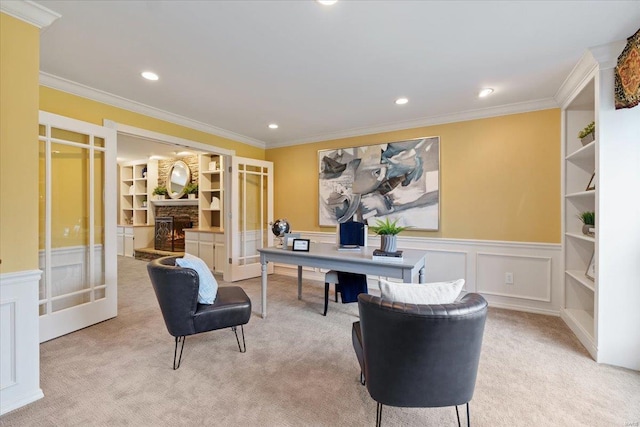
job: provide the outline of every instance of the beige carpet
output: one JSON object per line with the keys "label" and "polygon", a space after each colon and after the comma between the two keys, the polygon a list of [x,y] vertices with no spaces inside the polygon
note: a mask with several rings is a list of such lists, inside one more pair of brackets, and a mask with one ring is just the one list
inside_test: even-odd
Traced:
{"label": "beige carpet", "polygon": [[[116,318],[41,345],[41,384],[45,398],[0,418],[1,426],[166,426],[196,424],[216,426],[366,426],[375,424],[375,404],[359,381],[359,369],[351,344],[351,323],[357,319],[357,304],[330,304],[328,316],[322,317],[323,291],[320,283],[304,283],[302,302],[296,299],[295,278],[270,276],[268,319],[258,317],[260,287],[258,278],[239,283],[253,300],[254,314],[246,328],[247,354],[239,354],[233,333],[227,329],[187,338],[182,364],[178,371],[172,371],[173,338],[167,333],[142,261],[119,257],[119,314]],[[638,426],[640,421],[640,373],[596,364],[559,318],[495,309],[489,311],[475,395],[471,404],[472,426]],[[454,408],[416,409],[384,407],[383,422],[384,426],[455,426]]]}

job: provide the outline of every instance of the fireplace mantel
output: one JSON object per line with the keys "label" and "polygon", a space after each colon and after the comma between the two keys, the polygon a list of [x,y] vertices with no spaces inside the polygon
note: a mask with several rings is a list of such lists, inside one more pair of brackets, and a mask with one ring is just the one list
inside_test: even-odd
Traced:
{"label": "fireplace mantel", "polygon": [[163,200],[150,200],[151,204],[158,206],[189,206],[187,205],[198,206],[198,199],[165,199]]}

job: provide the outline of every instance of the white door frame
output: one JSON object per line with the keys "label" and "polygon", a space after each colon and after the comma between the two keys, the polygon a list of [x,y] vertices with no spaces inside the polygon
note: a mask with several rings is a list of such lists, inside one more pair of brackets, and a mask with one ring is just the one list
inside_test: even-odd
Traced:
{"label": "white door frame", "polygon": [[[116,122],[111,120],[105,119],[103,123],[105,127],[116,130],[118,134],[122,134],[135,137],[183,147],[190,149],[226,156],[225,163],[233,156],[235,156],[235,150],[231,150],[195,141],[173,136],[152,131]],[[224,180],[224,193],[230,194],[230,180]],[[228,215],[230,205],[225,201],[224,205],[225,217],[229,216]],[[225,263],[223,271],[224,275],[228,274],[229,263]],[[224,258],[229,259],[229,249],[227,245],[227,257]]]}

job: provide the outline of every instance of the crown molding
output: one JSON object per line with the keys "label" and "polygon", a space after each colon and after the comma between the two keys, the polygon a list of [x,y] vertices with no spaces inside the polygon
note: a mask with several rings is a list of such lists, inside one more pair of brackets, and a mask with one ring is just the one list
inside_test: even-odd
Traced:
{"label": "crown molding", "polygon": [[613,68],[617,65],[617,59],[627,43],[626,39],[598,46],[589,49],[595,59],[598,63],[601,70]]}
{"label": "crown molding", "polygon": [[554,97],[557,102],[562,108],[566,108],[567,106],[584,87],[593,76],[598,64],[590,51],[586,51],[561,85]]}
{"label": "crown molding", "polygon": [[40,29],[47,27],[53,23],[57,19],[62,16],[58,13],[53,11],[32,1],[4,0],[0,2],[0,12],[4,13],[18,19],[35,26]]}
{"label": "crown molding", "polygon": [[612,68],[616,66],[618,57],[625,45],[626,41],[622,40],[590,48],[584,54],[569,74],[556,93],[554,98],[562,108],[566,107],[584,87],[593,76],[596,70],[603,70]]}
{"label": "crown molding", "polygon": [[165,121],[218,136],[264,149],[266,148],[266,143],[262,141],[251,138],[182,116],[140,103],[115,95],[50,74],[40,71],[40,83],[41,85],[106,104]]}
{"label": "crown molding", "polygon": [[541,110],[560,107],[554,98],[547,98],[538,100],[510,104],[482,109],[472,110],[437,116],[427,117],[419,119],[388,124],[378,126],[357,128],[333,133],[318,135],[307,138],[277,143],[270,143],[268,148],[275,148],[312,143],[323,141],[381,133],[449,123],[466,121]]}

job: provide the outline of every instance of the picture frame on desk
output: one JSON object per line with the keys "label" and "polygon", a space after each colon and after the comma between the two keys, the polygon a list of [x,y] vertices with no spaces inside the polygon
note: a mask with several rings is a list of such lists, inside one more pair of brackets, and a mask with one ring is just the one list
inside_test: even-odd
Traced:
{"label": "picture frame on desk", "polygon": [[299,251],[308,252],[310,247],[310,239],[293,239],[292,250],[293,251]]}
{"label": "picture frame on desk", "polygon": [[594,252],[589,263],[585,272],[585,276],[590,279],[590,280],[595,281],[595,252]]}

